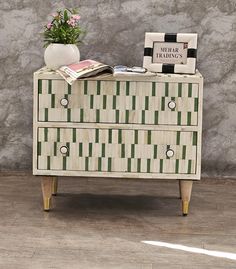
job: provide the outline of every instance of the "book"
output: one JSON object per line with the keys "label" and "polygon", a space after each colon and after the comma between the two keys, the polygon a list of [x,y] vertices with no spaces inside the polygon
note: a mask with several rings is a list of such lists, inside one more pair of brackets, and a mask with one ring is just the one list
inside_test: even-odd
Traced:
{"label": "book", "polygon": [[56,72],[62,76],[71,86],[75,80],[90,77],[107,74],[111,74],[113,73],[113,69],[111,66],[98,62],[97,61],[88,59],[89,60],[85,60],[69,65],[60,67]]}
{"label": "book", "polygon": [[88,59],[89,60],[84,60],[67,66],[63,66],[59,68],[59,69],[55,71],[59,74],[71,85],[78,79],[84,79],[90,77],[104,77],[112,75],[117,78],[121,77],[122,78],[132,76],[137,76],[141,77],[148,76],[155,76],[155,73],[148,72],[145,68],[139,67],[134,67],[130,68],[122,65],[116,66],[114,68],[110,66],[94,60]]}

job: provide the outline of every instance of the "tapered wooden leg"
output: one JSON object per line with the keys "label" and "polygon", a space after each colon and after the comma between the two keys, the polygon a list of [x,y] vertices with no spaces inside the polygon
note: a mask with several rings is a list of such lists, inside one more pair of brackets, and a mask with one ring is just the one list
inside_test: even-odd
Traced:
{"label": "tapered wooden leg", "polygon": [[52,195],[57,195],[58,185],[58,177],[53,177],[52,190]]}
{"label": "tapered wooden leg", "polygon": [[53,181],[53,177],[43,177],[41,181],[42,192],[43,198],[43,205],[44,211],[49,211],[51,207],[51,201],[52,191]]}
{"label": "tapered wooden leg", "polygon": [[183,216],[187,216],[188,214],[189,208],[189,204],[191,196],[192,188],[193,181],[189,180],[191,181],[184,180],[180,180],[181,200],[182,198],[182,210]]}
{"label": "tapered wooden leg", "polygon": [[181,180],[178,180],[179,184],[179,199],[183,198],[182,197],[181,190]]}

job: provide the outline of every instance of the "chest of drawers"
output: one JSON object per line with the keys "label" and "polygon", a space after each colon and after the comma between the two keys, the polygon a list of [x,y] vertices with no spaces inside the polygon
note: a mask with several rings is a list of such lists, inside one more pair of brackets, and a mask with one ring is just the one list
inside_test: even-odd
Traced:
{"label": "chest of drawers", "polygon": [[179,180],[183,214],[187,216],[193,180],[199,180],[201,167],[201,139],[203,78],[199,72],[194,75],[158,74],[148,77],[125,77],[115,78],[111,76],[101,79],[97,78],[77,81],[71,86],[55,73],[44,68],[34,73],[34,123],[33,174],[42,176],[42,185],[44,209],[49,211],[51,195],[56,193],[57,189],[58,176],[87,176],[98,177],[171,179]]}

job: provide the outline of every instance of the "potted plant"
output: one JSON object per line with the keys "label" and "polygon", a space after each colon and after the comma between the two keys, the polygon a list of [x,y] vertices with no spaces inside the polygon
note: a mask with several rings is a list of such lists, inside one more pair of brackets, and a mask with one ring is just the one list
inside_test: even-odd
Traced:
{"label": "potted plant", "polygon": [[47,67],[54,70],[58,69],[61,65],[67,65],[78,62],[80,59],[80,53],[77,45],[81,42],[80,37],[84,32],[79,25],[80,17],[76,9],[71,10],[69,9],[65,9],[63,10],[59,10],[54,14],[52,14],[52,20],[45,25],[43,34],[44,40],[44,45],[46,48],[44,55],[44,59]]}

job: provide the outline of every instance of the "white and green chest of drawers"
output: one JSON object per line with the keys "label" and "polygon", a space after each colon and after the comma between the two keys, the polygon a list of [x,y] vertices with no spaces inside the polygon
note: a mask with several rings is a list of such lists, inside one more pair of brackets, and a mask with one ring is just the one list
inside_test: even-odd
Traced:
{"label": "white and green chest of drawers", "polygon": [[44,205],[44,210],[49,210],[51,195],[57,192],[57,176],[79,176],[106,177],[170,179],[179,180],[180,193],[182,200],[182,213],[187,216],[193,180],[199,180],[201,171],[201,145],[203,78],[199,72],[194,75],[158,74],[151,77],[131,77],[115,78],[111,76],[101,79],[90,79],[77,81],[71,86],[55,73],[44,68],[34,73],[34,122],[33,175],[42,175],[42,186]]}

